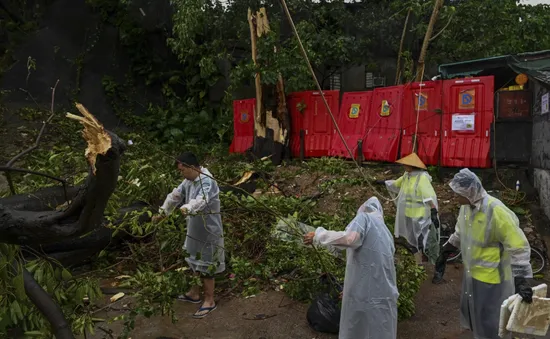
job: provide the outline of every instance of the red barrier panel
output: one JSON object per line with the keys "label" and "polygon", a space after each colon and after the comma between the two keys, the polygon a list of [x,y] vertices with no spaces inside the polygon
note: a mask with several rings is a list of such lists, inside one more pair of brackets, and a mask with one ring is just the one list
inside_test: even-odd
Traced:
{"label": "red barrier panel", "polygon": [[[438,165],[440,156],[441,135],[442,97],[442,81],[428,81],[421,83],[413,83],[405,86],[402,122],[401,153],[400,156],[403,157],[412,153],[414,140],[413,135],[417,133],[417,153],[422,161],[427,165]],[[418,113],[418,127],[417,124],[417,111]]]}
{"label": "red barrier panel", "polygon": [[[332,137],[335,131],[331,118],[325,106],[322,98],[319,92],[308,91],[308,92],[291,93],[287,99],[292,122],[291,143],[291,149],[293,156],[299,156],[300,144],[300,130],[304,130],[305,134],[305,157],[319,157],[328,156],[331,145]],[[339,95],[339,91],[324,91],[325,97],[336,119],[338,119]]]}
{"label": "red barrier panel", "polygon": [[344,143],[338,134],[334,134],[329,154],[330,156],[351,158],[345,146],[347,145],[355,157],[357,156],[357,145],[359,140],[362,139],[367,128],[368,116],[368,112],[370,108],[372,96],[372,92],[354,92],[344,93],[339,113],[338,125],[344,137],[346,145]]}
{"label": "red barrier panel", "polygon": [[254,128],[254,112],[256,99],[247,99],[243,100],[236,100],[233,102],[234,118],[234,134],[230,149],[230,153],[245,153],[247,149],[251,148],[253,146]]}
{"label": "red barrier panel", "polygon": [[493,120],[493,113],[494,101],[493,97],[494,89],[494,76],[450,80],[445,80],[443,84],[443,111],[442,166],[447,167],[458,167],[487,168],[491,167],[491,161],[489,153],[490,147],[490,131]]}
{"label": "red barrier panel", "polygon": [[401,123],[402,107],[404,90],[404,86],[394,86],[390,87],[378,88],[373,91],[371,104],[368,116],[367,130],[363,139],[363,155],[366,160],[393,162],[397,160],[401,130]]}

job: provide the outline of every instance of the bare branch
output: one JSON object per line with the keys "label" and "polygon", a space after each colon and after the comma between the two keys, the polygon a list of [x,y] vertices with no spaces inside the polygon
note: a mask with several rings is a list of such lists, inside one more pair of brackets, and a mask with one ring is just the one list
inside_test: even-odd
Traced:
{"label": "bare branch", "polygon": [[43,173],[30,170],[12,167],[4,166],[0,166],[0,172],[15,172],[26,173],[45,177],[59,182],[62,183],[65,195],[65,199],[68,200],[67,197],[67,183],[64,179],[53,176]]}
{"label": "bare branch", "polygon": [[[46,127],[54,117],[54,106],[55,94],[56,88],[60,80],[57,80],[52,90],[51,105],[50,112],[50,116],[44,121],[40,131],[35,141],[34,145],[14,156],[5,166],[10,167],[19,159],[37,148],[44,133]],[[11,193],[15,195],[15,188],[11,179],[9,172],[5,174],[10,188]]]}
{"label": "bare branch", "polygon": [[446,25],[435,35],[429,40],[430,42],[434,40],[445,31],[445,29],[449,26],[452,21],[453,17],[453,15],[452,14],[448,21]]}
{"label": "bare branch", "polygon": [[54,105],[54,101],[55,91],[59,81],[58,79],[55,85],[52,90],[52,95],[50,115],[47,119],[47,120],[43,122],[43,125],[35,141],[34,145],[18,154],[11,159],[7,164],[8,167],[11,167],[15,161],[37,148],[44,132],[46,127],[52,119],[54,117],[54,113],[53,109]]}

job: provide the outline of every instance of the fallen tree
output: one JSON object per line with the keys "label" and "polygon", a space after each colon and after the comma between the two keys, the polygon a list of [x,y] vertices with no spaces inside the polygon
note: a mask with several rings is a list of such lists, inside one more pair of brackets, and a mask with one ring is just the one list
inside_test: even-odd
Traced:
{"label": "fallen tree", "polygon": [[[33,247],[69,241],[62,246],[57,245],[57,249],[73,249],[81,254],[83,248],[77,248],[90,238],[84,240],[76,238],[89,232],[88,237],[96,237],[96,245],[102,239],[110,238],[110,232],[104,228],[104,212],[109,199],[116,187],[120,165],[120,159],[125,150],[125,143],[115,134],[104,129],[94,116],[88,112],[84,106],[77,104],[76,106],[83,116],[67,114],[67,117],[79,121],[84,127],[82,134],[87,143],[87,148],[85,153],[89,166],[89,174],[85,183],[73,192],[73,197],[65,209],[60,210],[42,211],[44,204],[40,205],[36,202],[26,202],[20,198],[12,198],[8,205],[0,204],[0,242],[5,243]],[[64,316],[62,311],[49,294],[38,284],[30,273],[16,261],[13,265],[15,273],[23,276],[25,294],[51,324],[53,334],[59,339],[74,338],[71,327]],[[49,195],[55,202],[57,197],[53,190]],[[27,206],[30,210],[20,209]],[[52,245],[52,250],[56,249],[56,245]],[[71,240],[73,246],[69,246]]]}
{"label": "fallen tree", "polygon": [[90,168],[90,173],[84,185],[80,188],[66,210],[45,212],[39,211],[15,210],[0,204],[0,240],[5,243],[24,245],[34,245],[51,243],[64,239],[77,237],[93,230],[101,226],[104,218],[104,211],[110,197],[116,187],[120,164],[120,158],[125,149],[125,144],[118,136],[104,129],[102,125],[81,105],[77,103],[77,107],[84,117],[69,115],[67,117],[79,120],[84,126],[83,136],[88,144],[86,155]]}

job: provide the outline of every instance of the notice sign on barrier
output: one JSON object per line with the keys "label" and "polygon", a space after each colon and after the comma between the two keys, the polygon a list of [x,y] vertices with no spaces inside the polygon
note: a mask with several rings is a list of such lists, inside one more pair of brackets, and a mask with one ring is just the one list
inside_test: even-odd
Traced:
{"label": "notice sign on barrier", "polygon": [[415,110],[427,110],[428,108],[428,97],[427,95],[423,93],[418,93],[420,94],[415,94]]}
{"label": "notice sign on barrier", "polygon": [[541,101],[541,114],[546,114],[550,112],[549,95],[549,93],[547,93],[543,95]]}
{"label": "notice sign on barrier", "polygon": [[475,89],[468,89],[459,92],[459,97],[458,108],[461,109],[473,109],[475,106]]}
{"label": "notice sign on barrier", "polygon": [[464,115],[456,114],[452,116],[452,131],[473,132],[475,129],[475,115]]}
{"label": "notice sign on barrier", "polygon": [[349,118],[352,119],[356,119],[359,117],[360,105],[361,104],[352,104],[350,108],[349,114]]}
{"label": "notice sign on barrier", "polygon": [[382,100],[380,115],[380,116],[385,117],[390,115],[391,113],[391,108],[389,102],[386,100]]}
{"label": "notice sign on barrier", "polygon": [[241,111],[240,116],[240,122],[243,123],[247,123],[249,120],[249,113],[246,111]]}

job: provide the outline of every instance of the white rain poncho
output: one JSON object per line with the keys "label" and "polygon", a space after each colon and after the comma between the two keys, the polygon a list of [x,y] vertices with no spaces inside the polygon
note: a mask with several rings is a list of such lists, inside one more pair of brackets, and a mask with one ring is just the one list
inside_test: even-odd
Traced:
{"label": "white rain poncho", "polygon": [[461,298],[461,325],[472,330],[476,339],[494,339],[499,338],[498,333],[500,309],[502,302],[515,293],[514,277],[518,276],[527,278],[532,277],[532,270],[530,264],[530,246],[523,232],[519,227],[519,221],[516,215],[499,200],[487,194],[477,176],[468,169],[462,169],[452,180],[449,185],[454,192],[468,199],[471,204],[461,206],[454,234],[450,237],[449,242],[456,247],[460,247],[464,264],[463,284]]}
{"label": "white rain poncho", "polygon": [[395,339],[397,330],[397,300],[399,295],[396,284],[396,274],[394,262],[394,256],[395,248],[391,234],[384,222],[382,206],[377,198],[373,197],[361,206],[356,216],[344,231],[329,231],[321,227],[315,231],[314,244],[342,249],[347,249],[347,261],[344,284],[339,339]]}
{"label": "white rain poncho", "polygon": [[168,195],[164,203],[160,209],[162,214],[170,214],[179,204],[184,203],[180,208],[188,210],[187,223],[187,235],[184,247],[189,256],[186,260],[194,272],[213,273],[219,273],[225,271],[225,264],[223,230],[220,210],[219,187],[209,171],[205,168],[200,168],[201,173],[193,182],[186,179]]}
{"label": "white rain poncho", "polygon": [[[418,249],[422,248],[426,249],[433,246],[427,244],[431,224],[432,226],[431,213],[431,202],[438,210],[437,196],[431,184],[432,178],[427,172],[420,170],[416,170],[411,172],[407,172],[402,176],[396,180],[390,180],[386,181],[386,186],[391,195],[397,198],[395,202],[397,208],[394,233],[396,238],[404,237],[410,245]],[[439,235],[433,237],[439,247]],[[422,236],[423,243],[419,245],[419,237]],[[435,253],[434,262],[439,253]]]}

